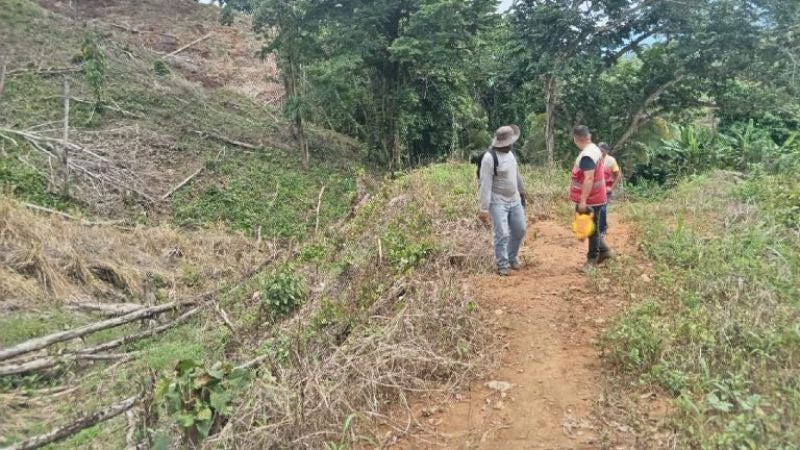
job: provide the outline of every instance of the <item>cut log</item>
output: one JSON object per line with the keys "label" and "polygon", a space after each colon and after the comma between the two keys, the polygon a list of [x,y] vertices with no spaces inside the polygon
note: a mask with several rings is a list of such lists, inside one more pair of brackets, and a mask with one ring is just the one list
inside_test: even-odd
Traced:
{"label": "cut log", "polygon": [[26,202],[20,203],[27,208],[38,211],[60,216],[70,220],[76,221],[85,226],[104,226],[119,225],[123,221],[115,221],[101,222],[89,221],[70,215],[66,213]]}
{"label": "cut log", "polygon": [[187,184],[199,174],[203,171],[203,167],[201,167],[180,183],[173,188],[168,192],[161,197],[161,200],[167,200],[168,198]]}
{"label": "cut log", "polygon": [[147,318],[169,311],[195,305],[198,301],[206,296],[213,294],[213,292],[194,299],[181,302],[174,302],[143,309],[118,317],[72,329],[29,340],[6,349],[0,349],[0,361],[4,361],[20,355],[28,353],[45,348],[56,343],[70,340],[103,330],[116,327],[142,319]]}
{"label": "cut log", "polygon": [[110,341],[78,351],[79,354],[92,354],[117,348],[127,344],[159,334],[186,321],[200,311],[201,307],[195,307],[172,321],[154,328],[132,335],[123,337],[115,340]]}
{"label": "cut log", "polygon": [[79,310],[99,314],[111,317],[125,315],[144,308],[144,306],[140,304],[130,303],[114,304],[94,303],[73,303],[68,305],[68,309]]}
{"label": "cut log", "polygon": [[262,147],[253,144],[232,139],[212,132],[206,132],[198,130],[193,130],[194,133],[199,135],[204,138],[210,138],[224,142],[235,146],[249,149],[254,150],[258,150]]}
{"label": "cut log", "polygon": [[7,76],[14,76],[23,74],[32,73],[42,75],[61,75],[63,74],[80,72],[82,70],[82,66],[73,66],[75,67],[53,68],[22,69],[15,69],[7,72]]}
{"label": "cut log", "polygon": [[1,450],[33,450],[64,439],[78,433],[82,430],[111,419],[122,414],[131,409],[141,401],[141,395],[136,395],[114,404],[104,409],[83,417],[65,426],[55,428],[48,433],[36,436],[17,443]]}
{"label": "cut log", "polygon": [[20,375],[33,372],[49,369],[65,364],[81,360],[88,361],[127,361],[141,354],[141,352],[133,352],[124,354],[104,354],[100,355],[90,354],[69,354],[62,356],[44,357],[18,364],[13,362],[5,365],[0,365],[0,377]]}
{"label": "cut log", "polygon": [[195,40],[176,50],[166,55],[165,58],[174,56],[195,45],[209,38],[213,35],[213,33],[209,33],[204,36]]}

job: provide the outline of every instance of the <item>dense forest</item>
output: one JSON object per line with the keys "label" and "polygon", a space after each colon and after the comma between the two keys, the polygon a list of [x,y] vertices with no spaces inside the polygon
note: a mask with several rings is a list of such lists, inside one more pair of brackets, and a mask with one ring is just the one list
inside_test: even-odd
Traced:
{"label": "dense forest", "polygon": [[[583,122],[627,160],[629,165],[640,164],[634,175],[662,181],[673,172],[720,166],[743,169],[749,164],[774,160],[791,142],[798,123],[798,3],[788,0],[744,1],[711,0],[705,1],[516,1],[504,15],[497,14],[497,2],[490,0],[448,1],[224,1],[223,21],[233,21],[232,10],[242,10],[252,14],[256,30],[262,31],[266,40],[265,52],[276,52],[287,94],[285,109],[302,135],[302,121],[315,122],[357,138],[369,146],[373,160],[397,168],[446,159],[471,149],[485,149],[492,130],[504,123],[523,124],[525,143],[520,151],[525,161],[553,163],[570,159],[570,127]],[[673,141],[681,156],[659,150],[664,140]],[[654,167],[649,161],[671,159]]]}

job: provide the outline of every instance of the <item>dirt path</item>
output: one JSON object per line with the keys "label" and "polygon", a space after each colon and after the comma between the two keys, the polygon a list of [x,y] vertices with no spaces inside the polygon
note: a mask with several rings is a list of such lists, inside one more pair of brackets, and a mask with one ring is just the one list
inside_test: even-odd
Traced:
{"label": "dirt path", "polygon": [[[590,293],[588,277],[578,271],[585,259],[585,244],[575,240],[564,223],[542,222],[532,226],[522,256],[528,263],[524,270],[506,279],[486,275],[473,280],[471,284],[483,306],[498,316],[503,332],[501,340],[507,343],[499,369],[487,379],[474,383],[458,402],[425,420],[446,440],[445,447],[456,449],[596,449],[613,440],[614,427],[594,417],[595,403],[603,398],[604,388],[596,341],[610,317],[622,309],[623,302],[612,295],[599,296]],[[613,215],[610,221],[614,226],[607,240],[612,247],[623,252],[631,251],[630,230]],[[511,387],[503,393],[487,387],[488,380],[510,383]],[[412,448],[427,448],[418,442]]]}

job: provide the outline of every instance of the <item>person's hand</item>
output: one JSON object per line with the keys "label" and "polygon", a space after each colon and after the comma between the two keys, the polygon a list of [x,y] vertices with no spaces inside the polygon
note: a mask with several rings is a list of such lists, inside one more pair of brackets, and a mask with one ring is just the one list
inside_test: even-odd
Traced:
{"label": "person's hand", "polygon": [[485,225],[489,225],[490,219],[489,213],[484,211],[480,211],[482,212],[479,212],[478,217],[479,221]]}
{"label": "person's hand", "polygon": [[586,202],[581,202],[578,207],[578,212],[583,213],[588,213],[589,211]]}

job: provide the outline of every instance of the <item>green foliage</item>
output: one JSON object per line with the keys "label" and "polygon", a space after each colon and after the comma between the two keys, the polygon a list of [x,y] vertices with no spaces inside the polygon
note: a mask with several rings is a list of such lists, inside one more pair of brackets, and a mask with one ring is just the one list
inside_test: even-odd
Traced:
{"label": "green foliage", "polygon": [[153,70],[156,76],[161,77],[167,77],[172,73],[168,66],[164,61],[160,60],[156,60],[153,66]]}
{"label": "green foliage", "polygon": [[307,291],[305,281],[299,273],[295,266],[291,264],[285,264],[272,271],[263,282],[261,294],[261,303],[263,311],[272,319],[278,318],[286,315],[292,312],[306,301]]}
{"label": "green foliage", "polygon": [[800,182],[794,173],[771,177],[759,178],[757,182],[748,183],[740,189],[740,194],[743,199],[757,202],[761,210],[778,223],[796,229],[800,229]]}
{"label": "green foliage", "polygon": [[83,65],[83,73],[86,80],[93,92],[96,103],[102,103],[104,92],[106,79],[107,65],[105,52],[99,44],[99,36],[95,33],[87,33],[84,37],[81,46],[81,61]]}
{"label": "green foliage", "polygon": [[611,363],[625,375],[658,385],[674,396],[678,412],[674,426],[683,448],[791,448],[799,441],[800,393],[796,363],[800,339],[798,321],[800,288],[797,269],[800,265],[800,242],[795,228],[797,183],[784,176],[760,175],[738,185],[725,172],[679,183],[675,189],[657,199],[628,206],[628,212],[640,229],[642,249],[656,265],[648,283],[626,280],[634,285],[634,292],[649,299],[626,312],[605,336],[604,343]]}
{"label": "green foliage", "polygon": [[800,165],[800,144],[797,140],[797,134],[792,134],[780,145],[773,140],[771,131],[759,128],[751,121],[745,124],[734,124],[722,132],[713,133],[706,128],[695,126],[685,126],[677,127],[676,137],[648,149],[642,162],[635,165],[631,175],[631,181],[635,183],[651,181],[660,184],[673,183],[684,177],[703,173],[715,169],[722,169],[746,172],[759,172],[778,173],[787,171]]}
{"label": "green foliage", "polygon": [[320,225],[322,229],[339,220],[348,210],[354,183],[343,170],[319,165],[311,167],[308,171],[300,171],[298,158],[281,151],[266,152],[255,155],[230,155],[224,162],[213,165],[210,169],[211,183],[182,191],[174,196],[172,204],[174,221],[183,226],[197,226],[222,222],[236,230],[245,231],[255,237],[260,229],[264,238],[304,238],[316,224],[316,207],[321,186],[325,186],[320,212]]}
{"label": "green foliage", "polygon": [[610,362],[621,369],[626,371],[637,370],[646,371],[660,360],[663,342],[660,330],[654,327],[656,322],[654,318],[660,315],[659,305],[651,300],[638,305],[620,318],[606,335],[607,341],[613,344],[608,345],[608,357]]}
{"label": "green foliage", "polygon": [[412,241],[408,236],[407,232],[394,229],[390,229],[382,239],[386,247],[385,252],[385,256],[388,262],[398,271],[402,273],[407,271],[425,262],[429,255],[434,251],[435,247],[431,241],[424,240],[418,241]]}
{"label": "green foliage", "polygon": [[218,430],[233,412],[231,404],[236,393],[247,385],[249,375],[246,370],[234,369],[229,365],[218,363],[208,366],[192,359],[186,359],[178,362],[171,376],[161,378],[157,383],[154,394],[154,400],[174,421],[183,433],[185,442],[196,445],[213,432]]}
{"label": "green foliage", "polygon": [[354,422],[358,417],[357,413],[352,413],[346,417],[343,423],[341,432],[341,436],[338,442],[329,442],[325,445],[327,450],[347,450],[351,447],[348,446],[348,434],[349,434]]}

